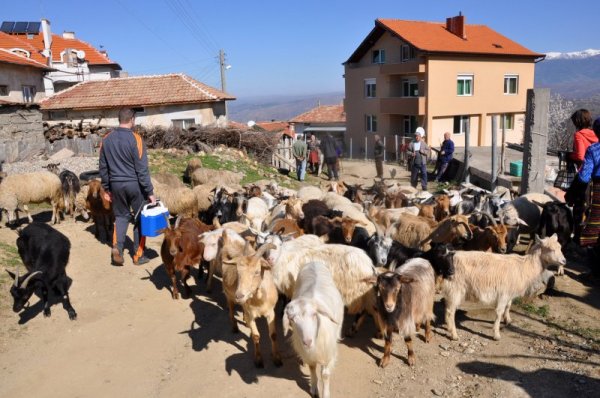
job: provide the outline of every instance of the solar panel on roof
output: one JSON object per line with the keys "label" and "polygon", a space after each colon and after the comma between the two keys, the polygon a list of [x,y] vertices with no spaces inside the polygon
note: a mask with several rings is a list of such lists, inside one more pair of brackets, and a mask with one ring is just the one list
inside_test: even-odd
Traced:
{"label": "solar panel on roof", "polygon": [[39,33],[40,25],[41,27],[41,22],[29,22],[27,28],[27,33],[34,34],[35,34]]}
{"label": "solar panel on roof", "polygon": [[0,31],[7,33],[12,33],[15,22],[4,21],[0,27]]}
{"label": "solar panel on roof", "polygon": [[16,22],[13,29],[12,33],[18,33],[16,34],[23,33],[27,33],[27,30],[28,22]]}

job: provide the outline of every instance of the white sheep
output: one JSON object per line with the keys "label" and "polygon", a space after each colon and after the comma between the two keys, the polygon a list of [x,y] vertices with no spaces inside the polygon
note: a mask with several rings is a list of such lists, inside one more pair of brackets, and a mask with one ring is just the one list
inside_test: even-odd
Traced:
{"label": "white sheep", "polygon": [[507,255],[488,252],[464,251],[456,251],[453,256],[453,265],[455,272],[452,278],[443,280],[442,291],[446,305],[446,324],[453,340],[458,339],[455,323],[455,311],[465,298],[469,297],[485,304],[491,304],[496,306],[496,319],[493,327],[495,340],[500,340],[500,322],[503,317],[507,326],[511,321],[509,310],[513,299],[532,291],[531,286],[539,280],[544,270],[551,265],[565,265],[566,261],[556,234],[548,238],[542,239],[536,236],[535,243],[530,248],[525,256],[514,254]]}
{"label": "white sheep", "polygon": [[176,188],[153,181],[154,191],[155,196],[161,200],[164,205],[168,208],[169,214],[173,216],[180,215],[196,218],[198,215],[198,201],[196,196],[190,188],[184,187],[178,187]]}
{"label": "white sheep", "polygon": [[199,168],[194,171],[191,176],[192,182],[192,188],[198,185],[207,184],[218,184],[239,185],[243,177],[242,173],[236,173],[231,171],[225,170],[216,170],[203,168]]}
{"label": "white sheep", "polygon": [[212,203],[214,196],[215,185],[209,184],[205,184],[203,185],[199,185],[195,186],[192,190],[196,198],[198,209],[200,213],[204,212],[209,209]]}
{"label": "white sheep", "polygon": [[[324,263],[312,262],[304,266],[298,275],[297,286],[293,299],[286,307],[283,319],[284,335],[291,326],[293,332],[292,339],[292,344],[296,352],[305,364],[309,366],[311,374],[310,392],[312,396],[330,398],[330,378],[337,356],[337,343],[340,338],[344,313],[344,305],[340,294],[333,280],[330,270]],[[321,365],[321,372],[320,383],[316,370],[317,365]]]}
{"label": "white sheep", "polygon": [[64,203],[60,178],[54,173],[45,171],[39,172],[9,175],[3,179],[0,185],[0,208],[6,210],[9,224],[16,218],[16,212],[19,208],[22,205],[30,223],[34,222],[28,208],[27,204],[47,202],[52,205],[52,222],[56,223],[60,222],[59,212]]}
{"label": "white sheep", "polygon": [[297,197],[304,203],[306,203],[310,200],[316,199],[320,199],[324,196],[324,192],[319,188],[315,186],[310,185],[304,186],[299,189],[297,193]]}

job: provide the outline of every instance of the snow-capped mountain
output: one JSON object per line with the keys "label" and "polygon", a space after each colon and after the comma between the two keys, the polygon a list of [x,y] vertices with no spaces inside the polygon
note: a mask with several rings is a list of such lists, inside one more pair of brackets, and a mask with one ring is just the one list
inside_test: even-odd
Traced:
{"label": "snow-capped mountain", "polygon": [[558,93],[564,97],[575,99],[583,99],[600,96],[600,50],[589,49],[583,51],[563,53],[547,53],[545,59],[535,64],[535,81],[534,85],[537,87],[547,87],[551,89],[553,93]]}
{"label": "snow-capped mountain", "polygon": [[550,52],[546,53],[546,60],[563,59],[582,59],[596,56],[600,54],[600,50],[592,49],[587,49],[587,50],[572,52],[565,53],[555,52]]}

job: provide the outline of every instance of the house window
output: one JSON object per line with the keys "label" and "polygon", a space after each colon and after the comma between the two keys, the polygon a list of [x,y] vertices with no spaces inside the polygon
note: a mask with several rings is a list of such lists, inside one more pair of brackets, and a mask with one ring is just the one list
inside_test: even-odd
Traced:
{"label": "house window", "polygon": [[513,130],[514,128],[514,114],[505,114],[500,116],[500,126],[501,130],[503,128],[507,130]]}
{"label": "house window", "polygon": [[372,53],[372,63],[382,64],[385,63],[385,51],[384,49],[380,49],[378,50],[374,50]]}
{"label": "house window", "polygon": [[365,117],[366,127],[366,131],[369,132],[377,132],[377,117],[374,115],[366,115]]}
{"label": "house window", "polygon": [[9,94],[8,85],[0,85],[0,96],[8,96]]}
{"label": "house window", "polygon": [[368,98],[375,98],[376,96],[376,79],[365,79],[365,96]]}
{"label": "house window", "polygon": [[135,107],[133,108],[132,109],[136,117],[142,116],[146,116],[147,115],[144,107]]}
{"label": "house window", "polygon": [[416,79],[406,79],[402,81],[402,96],[405,97],[416,97],[419,95],[418,90],[418,83]]}
{"label": "house window", "polygon": [[458,75],[457,80],[457,96],[473,96],[473,75]]}
{"label": "house window", "polygon": [[36,88],[35,86],[24,85],[22,88],[23,97],[23,101],[27,103],[32,103],[34,102],[34,98],[36,94]]}
{"label": "house window", "polygon": [[62,61],[64,63],[69,67],[74,67],[78,65],[78,60],[76,51],[74,51],[70,49],[66,49],[61,55]]}
{"label": "house window", "polygon": [[513,95],[518,93],[518,75],[505,75],[504,78],[504,94]]}
{"label": "house window", "polygon": [[456,134],[464,134],[468,132],[469,132],[470,126],[470,117],[468,116],[455,116],[454,119],[453,133]]}
{"label": "house window", "polygon": [[403,135],[408,137],[412,136],[417,125],[417,120],[416,116],[405,116],[403,122]]}
{"label": "house window", "polygon": [[415,48],[409,45],[406,44],[401,46],[401,61],[404,62],[408,61],[413,60],[416,58],[416,52]]}
{"label": "house window", "polygon": [[193,119],[173,119],[172,122],[173,127],[181,129],[187,129],[193,126],[195,126],[195,119],[191,118]]}

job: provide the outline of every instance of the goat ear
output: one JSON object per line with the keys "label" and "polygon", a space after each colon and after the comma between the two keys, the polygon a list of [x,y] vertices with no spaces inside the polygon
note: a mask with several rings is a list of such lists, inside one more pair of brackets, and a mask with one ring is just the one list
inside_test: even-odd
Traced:
{"label": "goat ear", "polygon": [[414,278],[403,275],[399,275],[399,278],[400,282],[408,284],[414,282]]}
{"label": "goat ear", "polygon": [[287,305],[285,309],[284,308],[284,313],[282,319],[283,326],[283,330],[284,336],[287,335],[290,329],[290,321],[289,316],[286,310],[287,310]]}
{"label": "goat ear", "polygon": [[269,262],[263,258],[258,259],[260,260],[261,269],[265,269],[270,270],[272,269],[271,264],[269,264]]}
{"label": "goat ear", "polygon": [[535,241],[538,245],[539,244],[543,241],[542,240],[539,236],[540,235],[535,234]]}
{"label": "goat ear", "polygon": [[521,218],[517,218],[517,223],[521,225],[528,226],[528,224],[523,220]]}
{"label": "goat ear", "polygon": [[375,285],[377,282],[377,276],[374,275],[366,278],[361,279],[363,280],[361,281],[368,284]]}
{"label": "goat ear", "polygon": [[328,318],[329,320],[335,324],[339,324],[339,320],[338,322],[334,317],[334,316],[328,307],[317,301],[316,305],[317,313],[323,316]]}
{"label": "goat ear", "polygon": [[550,239],[553,241],[557,242],[558,240],[558,236],[555,232],[551,237],[550,235]]}
{"label": "goat ear", "polygon": [[8,270],[6,270],[6,271],[13,280],[15,280],[16,276],[15,274]]}

